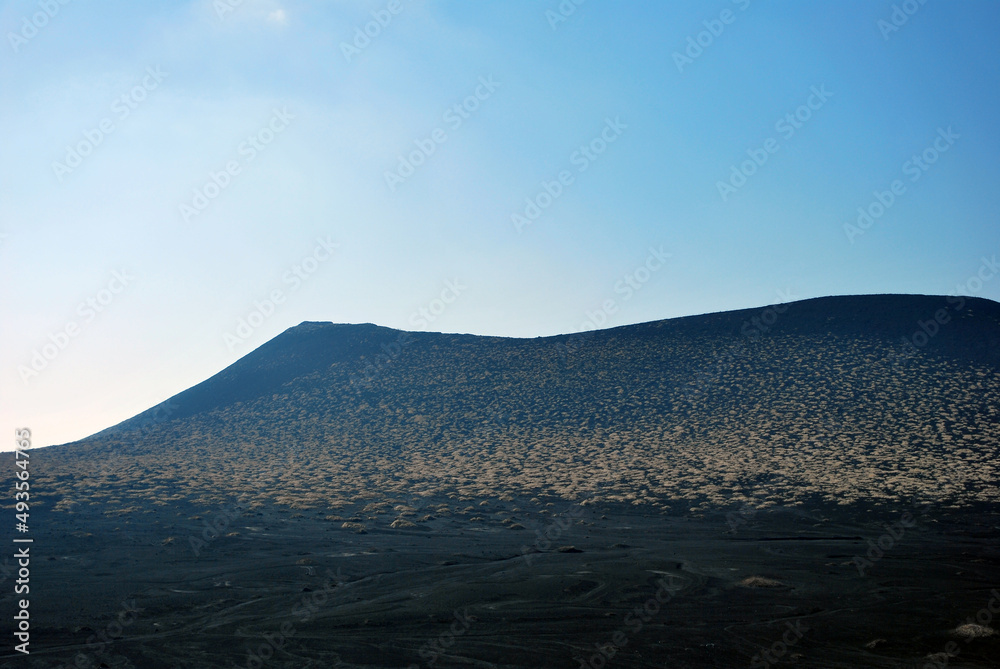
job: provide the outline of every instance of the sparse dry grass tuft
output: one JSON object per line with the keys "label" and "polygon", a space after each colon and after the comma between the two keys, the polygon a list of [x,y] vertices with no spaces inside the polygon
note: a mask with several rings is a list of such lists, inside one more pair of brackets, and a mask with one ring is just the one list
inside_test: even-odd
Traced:
{"label": "sparse dry grass tuft", "polygon": [[365,525],[359,522],[349,522],[351,521],[342,523],[342,529],[348,529],[353,531],[358,534],[364,534],[368,532]]}
{"label": "sparse dry grass tuft", "polygon": [[739,586],[754,588],[770,588],[781,587],[785,584],[777,580],[759,576],[752,576],[746,578],[739,582]]}
{"label": "sparse dry grass tuft", "polygon": [[996,631],[988,626],[972,623],[966,623],[955,628],[953,632],[956,636],[967,639],[991,637],[995,635]]}

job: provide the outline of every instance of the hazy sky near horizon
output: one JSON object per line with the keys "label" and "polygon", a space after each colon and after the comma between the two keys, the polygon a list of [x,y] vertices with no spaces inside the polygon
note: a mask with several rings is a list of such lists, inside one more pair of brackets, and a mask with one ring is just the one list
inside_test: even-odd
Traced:
{"label": "hazy sky near horizon", "polygon": [[12,448],[14,427],[31,427],[38,446],[76,440],[119,422],[211,376],[282,331],[303,321],[370,322],[395,328],[531,337],[836,294],[877,293],[969,294],[1000,300],[1000,279],[975,280],[984,262],[1000,255],[1000,129],[1000,6],[993,2],[764,2],[755,0],[652,3],[327,1],[217,0],[88,3],[14,0],[0,7],[0,122],[0,234],[3,451]]}

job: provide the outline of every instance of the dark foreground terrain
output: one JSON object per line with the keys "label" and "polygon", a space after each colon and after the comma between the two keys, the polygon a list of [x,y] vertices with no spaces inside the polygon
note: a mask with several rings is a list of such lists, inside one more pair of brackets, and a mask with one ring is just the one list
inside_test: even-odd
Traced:
{"label": "dark foreground terrain", "polygon": [[[1000,667],[1000,447],[1000,304],[975,298],[882,295],[829,298],[629,326],[583,335],[522,339],[403,332],[369,325],[299,324],[215,375],[142,414],[80,442],[31,451],[31,656],[0,650],[0,666],[21,667],[416,667]],[[15,610],[13,549],[3,564],[2,616],[9,621]]]}
{"label": "dark foreground terrain", "polygon": [[[369,526],[363,535],[317,513],[301,514],[271,507],[249,510],[238,504],[200,510],[162,507],[139,522],[114,523],[100,513],[42,516],[46,535],[34,544],[32,655],[4,658],[3,667],[93,666],[150,668],[269,667],[692,667],[997,667],[1000,637],[968,638],[956,632],[965,622],[1000,616],[999,514],[981,509],[963,512],[890,506],[867,508],[736,510],[732,514],[665,515],[632,509],[493,499],[475,505],[478,520],[452,515],[453,499],[405,512],[427,519],[410,527],[390,527],[399,512],[355,515]],[[867,555],[881,538],[886,550]],[[205,522],[216,523],[222,532],[207,531]],[[12,597],[7,590],[2,601],[8,611]]]}

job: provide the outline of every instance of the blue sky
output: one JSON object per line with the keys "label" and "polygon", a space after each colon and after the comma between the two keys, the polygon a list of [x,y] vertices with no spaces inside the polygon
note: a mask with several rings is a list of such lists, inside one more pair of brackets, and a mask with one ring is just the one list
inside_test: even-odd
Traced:
{"label": "blue sky", "polygon": [[[16,0],[0,8],[0,115],[5,139],[0,145],[1,421],[12,448],[14,427],[31,427],[38,446],[81,438],[139,412],[206,378],[300,321],[371,322],[395,328],[517,336],[539,336],[835,294],[880,293],[973,294],[1000,300],[1000,280],[971,282],[983,261],[1000,253],[997,110],[1000,87],[1000,6],[991,2],[761,2],[757,0],[652,3],[550,2],[298,2],[294,0],[220,0],[84,3]],[[856,229],[859,207],[878,215]]]}

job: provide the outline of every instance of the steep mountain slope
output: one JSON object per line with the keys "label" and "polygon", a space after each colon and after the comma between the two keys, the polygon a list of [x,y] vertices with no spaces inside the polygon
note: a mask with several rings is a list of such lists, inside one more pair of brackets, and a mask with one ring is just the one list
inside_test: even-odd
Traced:
{"label": "steep mountain slope", "polygon": [[111,508],[128,509],[162,493],[210,501],[241,492],[302,508],[344,506],[374,494],[453,495],[462,498],[509,495],[551,496],[677,508],[732,504],[795,505],[817,496],[832,502],[926,499],[951,505],[998,499],[1000,417],[1000,305],[981,299],[889,295],[822,298],[773,307],[659,321],[580,335],[525,339],[401,332],[376,326],[305,323],[290,329],[211,378],[157,408],[81,442],[45,450],[43,470],[72,487],[62,502],[68,508],[94,492],[94,480],[123,485]]}

